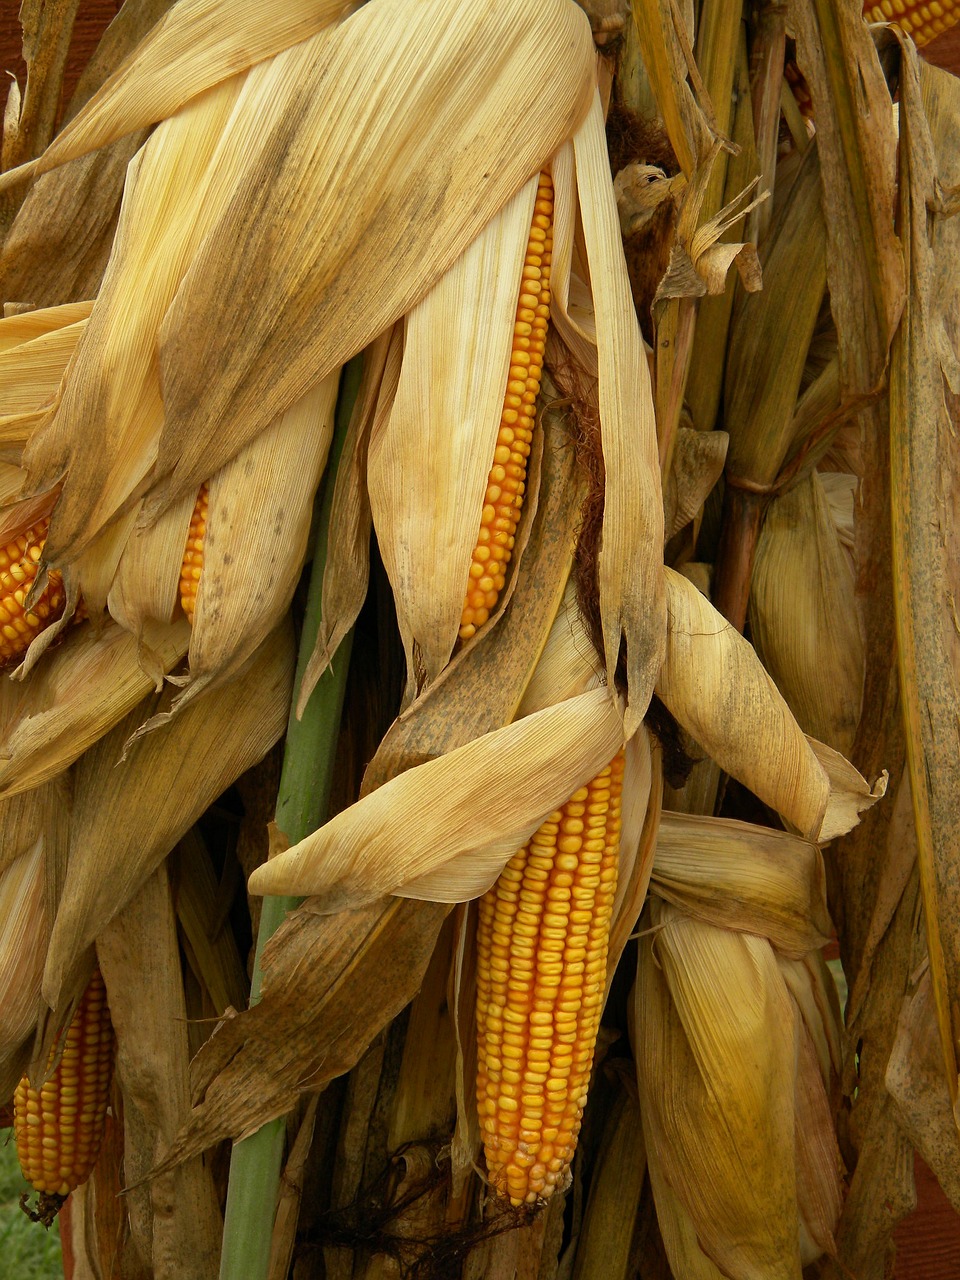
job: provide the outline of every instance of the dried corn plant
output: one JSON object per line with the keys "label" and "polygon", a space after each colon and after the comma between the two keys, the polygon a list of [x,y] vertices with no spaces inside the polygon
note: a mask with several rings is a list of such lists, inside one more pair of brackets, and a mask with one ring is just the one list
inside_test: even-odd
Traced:
{"label": "dried corn plant", "polygon": [[911,1210],[917,1150],[957,1209],[960,790],[957,592],[960,88],[916,53],[951,18],[911,8],[895,27],[868,26],[854,0],[744,6],[737,0],[567,0],[306,2],[126,0],[64,110],[63,76],[77,2],[21,8],[27,79],[7,92],[0,178],[0,658],[1,1070],[40,1221],[60,1213],[74,1275],[126,1280],[694,1278],[880,1280],[890,1274],[894,1226]]}

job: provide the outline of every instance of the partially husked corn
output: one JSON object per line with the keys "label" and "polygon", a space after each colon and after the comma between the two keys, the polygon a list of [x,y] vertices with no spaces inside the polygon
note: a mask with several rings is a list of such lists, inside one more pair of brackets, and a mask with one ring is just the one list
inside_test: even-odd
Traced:
{"label": "partially husked corn", "polygon": [[960,7],[952,0],[942,3],[938,0],[928,0],[920,4],[913,0],[881,0],[881,2],[864,6],[864,17],[869,22],[890,22],[896,24],[911,37],[918,47],[923,47],[954,25],[960,18]]}
{"label": "partially husked corn", "polygon": [[609,937],[617,882],[624,756],[621,750],[608,767],[548,818],[527,844],[509,862],[497,882],[479,901],[477,1000],[478,1058],[477,1101],[490,1185],[517,1206],[545,1200],[565,1184],[585,1105],[605,991]]}
{"label": "partially husked corn", "polygon": [[191,624],[193,623],[197,596],[203,564],[203,552],[209,500],[209,486],[205,482],[199,490],[192,516],[180,574],[180,599],[183,610]]}
{"label": "partially husked corn", "polygon": [[47,586],[40,597],[29,610],[25,608],[25,602],[35,582],[50,520],[44,517],[0,548],[0,663],[8,663],[20,658],[39,634],[62,615],[66,599],[61,577],[56,571],[49,574]]}
{"label": "partially husked corn", "polygon": [[[17,1087],[14,1100],[14,1123],[18,1157],[25,1178],[41,1195],[38,1217],[50,1219],[66,1196],[89,1177],[97,1158],[104,1128],[114,1056],[114,1040],[103,980],[98,969],[91,979],[67,1029],[63,1051],[58,1064],[38,1092],[24,1076]],[[51,1053],[51,1062],[56,1055],[57,1045]]]}
{"label": "partially husked corn", "polygon": [[553,187],[549,173],[540,174],[533,218],[525,257],[514,329],[510,369],[493,463],[488,479],[477,542],[472,557],[459,634],[461,640],[469,639],[488,619],[505,584],[506,569],[510,561],[525,490],[527,464],[535,424],[536,400],[540,387],[550,303],[550,276],[552,253]]}

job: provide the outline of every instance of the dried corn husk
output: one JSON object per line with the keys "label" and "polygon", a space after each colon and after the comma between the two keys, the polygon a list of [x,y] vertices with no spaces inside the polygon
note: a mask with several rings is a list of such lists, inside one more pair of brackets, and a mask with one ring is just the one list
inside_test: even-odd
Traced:
{"label": "dried corn husk", "polygon": [[759,1280],[799,1280],[800,1270],[794,1162],[783,1157],[794,1146],[794,1103],[797,1019],[768,941],[694,921],[676,908],[653,901],[650,920],[653,933],[641,939],[634,1010],[634,1045],[650,1172],[658,1165],[693,1226],[665,1242],[675,1275],[708,1274],[689,1253],[696,1243],[723,1274]]}
{"label": "dried corn husk", "polygon": [[738,927],[767,938],[782,953],[798,958],[830,941],[831,925],[827,911],[823,862],[818,846],[797,836],[738,821],[666,812],[661,817],[652,874],[653,891],[692,916],[719,927]]}
{"label": "dried corn husk", "polygon": [[[155,682],[142,671],[137,659],[136,639],[111,622],[97,634],[89,624],[75,629],[22,684],[5,679],[0,685],[0,796],[11,796],[39,785],[64,770],[140,702]],[[189,625],[183,620],[171,626],[157,630],[151,641],[163,671],[170,671],[188,650]]]}
{"label": "dried corn husk", "polygon": [[849,755],[859,719],[863,680],[863,648],[855,605],[853,573],[839,541],[817,473],[770,504],[757,548],[749,610],[751,633],[755,649],[805,732]]}
{"label": "dried corn husk", "polygon": [[24,1063],[19,1059],[19,1051],[32,1036],[36,1024],[40,1001],[40,983],[49,930],[45,899],[44,852],[43,835],[38,833],[33,847],[10,862],[0,874],[0,990],[0,1090],[5,1098],[10,1095],[10,1076],[14,1087],[22,1072]]}
{"label": "dried corn husk", "polygon": [[596,689],[521,719],[392,779],[340,814],[315,833],[256,870],[248,881],[251,892],[322,895],[323,910],[330,912],[366,902],[388,892],[440,901],[461,901],[479,895],[490,886],[511,856],[570,794],[604,767],[623,743],[622,715],[617,703],[605,689]]}
{"label": "dried corn husk", "polygon": [[81,759],[76,772],[69,864],[62,899],[52,933],[44,980],[48,1001],[55,1005],[61,983],[83,951],[133,895],[200,814],[238,776],[263,756],[284,731],[293,669],[292,638],[283,627],[263,644],[243,675],[204,701],[130,746],[128,757],[120,762],[127,740],[150,708],[139,707]]}

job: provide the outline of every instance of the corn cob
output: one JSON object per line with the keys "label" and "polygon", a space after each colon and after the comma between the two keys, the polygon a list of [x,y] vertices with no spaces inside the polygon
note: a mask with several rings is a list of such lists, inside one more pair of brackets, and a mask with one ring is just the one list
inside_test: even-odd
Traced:
{"label": "corn cob", "polygon": [[[69,1024],[60,1061],[39,1091],[34,1089],[25,1075],[18,1084],[14,1100],[14,1124],[18,1157],[25,1179],[40,1193],[36,1212],[26,1209],[26,1194],[20,1202],[33,1219],[50,1224],[69,1193],[88,1179],[96,1160],[104,1128],[113,1061],[113,1033],[102,976],[96,969]],[[54,1044],[48,1066],[54,1061],[58,1046]]]}
{"label": "corn cob", "polygon": [[192,516],[180,574],[180,599],[183,610],[189,621],[193,623],[197,595],[203,564],[203,551],[209,499],[209,486],[205,482],[199,490]]}
{"label": "corn cob", "polygon": [[550,817],[510,862],[479,904],[477,1000],[478,1054],[478,1107],[490,1184],[515,1206],[538,1203],[565,1185],[585,1104],[605,990],[609,933],[617,880],[624,757],[621,750],[608,767]]}
{"label": "corn cob", "polygon": [[882,0],[878,3],[864,5],[864,18],[869,22],[893,22],[910,36],[918,47],[928,44],[955,24],[960,18],[960,8],[951,0],[941,3],[937,0],[928,0],[924,4],[913,0]]}
{"label": "corn cob", "polygon": [[60,617],[65,606],[65,595],[60,574],[50,572],[47,587],[29,611],[23,605],[35,581],[50,520],[44,517],[0,549],[0,663],[6,664],[21,657],[38,634]]}
{"label": "corn cob", "polygon": [[459,634],[461,640],[469,639],[487,621],[504,586],[506,569],[510,561],[525,488],[527,459],[530,452],[535,416],[535,405],[540,386],[550,302],[550,274],[552,250],[553,185],[550,176],[544,171],[540,176],[532,223],[525,257],[515,322],[509,375],[493,464],[489,476],[477,542],[473,553]]}

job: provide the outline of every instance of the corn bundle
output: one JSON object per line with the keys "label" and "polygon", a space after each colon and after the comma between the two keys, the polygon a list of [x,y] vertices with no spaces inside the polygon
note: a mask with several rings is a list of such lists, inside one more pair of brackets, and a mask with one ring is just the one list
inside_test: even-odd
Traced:
{"label": "corn bundle", "polygon": [[[305,1275],[613,1279],[661,1271],[706,1280],[889,1275],[895,1224],[910,1202],[913,1145],[955,1193],[960,932],[955,593],[960,549],[948,518],[960,486],[956,447],[960,90],[915,54],[952,22],[941,6],[760,6],[583,0],[371,0],[361,5],[178,0],[123,8],[63,112],[67,10],[22,17],[27,82],[12,85],[3,119],[0,243],[0,894],[13,914],[0,937],[0,1076],[15,1103],[18,1153],[47,1221],[69,1195],[71,1248],[82,1273],[268,1280]],[[85,1092],[105,1104],[114,1039],[117,1104],[99,1157]]]}

